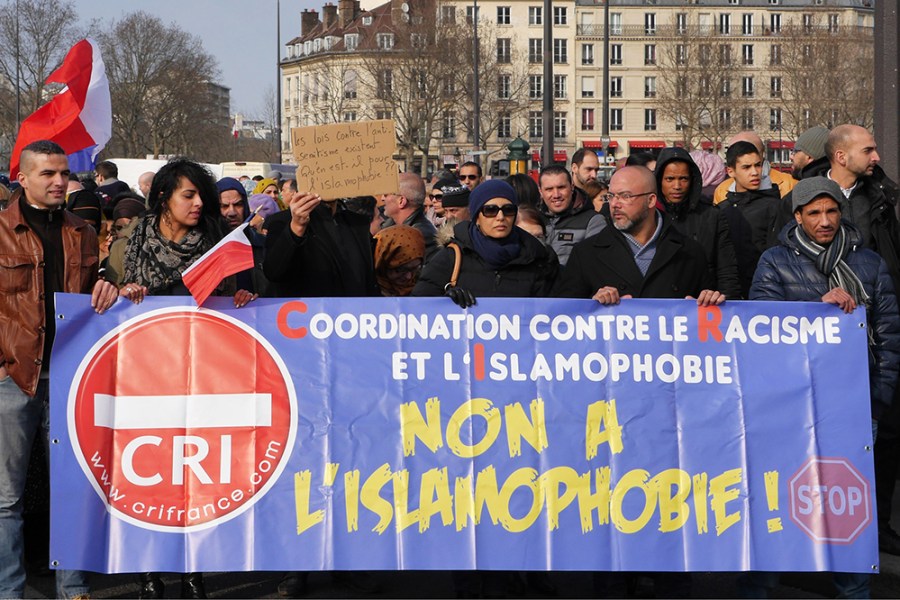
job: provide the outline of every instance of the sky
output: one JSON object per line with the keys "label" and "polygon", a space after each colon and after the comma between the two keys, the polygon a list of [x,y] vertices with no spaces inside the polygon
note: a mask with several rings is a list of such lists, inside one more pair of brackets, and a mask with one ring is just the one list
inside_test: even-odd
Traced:
{"label": "sky", "polygon": [[221,77],[219,83],[231,89],[231,110],[249,116],[261,116],[265,92],[270,86],[273,90],[278,77],[277,56],[285,56],[285,43],[300,34],[300,16],[302,10],[313,8],[320,12],[327,0],[280,0],[281,24],[281,42],[276,49],[276,0],[74,0],[74,4],[84,26],[95,18],[104,23],[119,19],[131,12],[142,11],[158,17],[167,24],[176,24],[182,29],[200,38],[207,52],[217,58]]}

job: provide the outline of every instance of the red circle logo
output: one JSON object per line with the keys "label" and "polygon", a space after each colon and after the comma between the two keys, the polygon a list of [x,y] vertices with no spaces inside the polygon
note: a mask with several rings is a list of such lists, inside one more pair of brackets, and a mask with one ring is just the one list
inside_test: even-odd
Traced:
{"label": "red circle logo", "polygon": [[70,390],[68,409],[69,435],[78,460],[95,490],[114,514],[135,525],[154,530],[186,531],[206,528],[239,515],[263,496],[278,478],[292,450],[295,434],[296,396],[286,366],[272,346],[252,328],[221,313],[177,307],[153,311],[126,322],[99,340],[81,363]]}

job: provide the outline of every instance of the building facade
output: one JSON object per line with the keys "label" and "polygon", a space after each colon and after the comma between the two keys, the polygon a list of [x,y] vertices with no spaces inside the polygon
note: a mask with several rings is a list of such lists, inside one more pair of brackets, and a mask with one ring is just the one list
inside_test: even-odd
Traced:
{"label": "building facade", "polygon": [[[554,135],[554,161],[565,161],[580,146],[603,152],[603,131],[609,129],[606,159],[674,144],[718,150],[728,135],[751,128],[767,140],[773,162],[785,162],[796,135],[810,126],[855,122],[871,126],[874,11],[869,0],[611,0],[607,22],[603,0],[554,0],[551,14],[545,16],[542,0],[479,0],[477,17],[472,3],[454,0],[391,0],[366,10],[358,0],[341,0],[301,15],[300,35],[289,42],[282,62],[283,128],[390,116],[398,122],[398,138],[410,138],[404,158],[409,168],[420,167],[427,146],[429,166],[436,167],[448,155],[462,161],[471,150],[482,149],[488,161],[505,157],[507,144],[518,135],[539,149],[545,135]],[[472,35],[478,18],[480,139],[474,140]],[[553,123],[543,121],[543,94],[553,94]],[[551,47],[544,47],[543,30],[546,18],[552,23]],[[543,81],[544,57],[553,62],[553,81]],[[608,84],[610,111],[604,115],[602,98]],[[439,60],[425,60],[432,46],[439,46]],[[418,122],[400,113],[415,105]],[[604,35],[609,28],[609,54],[604,54]],[[406,95],[402,83],[408,80],[415,89]],[[609,63],[609,83],[604,79],[603,62]],[[284,161],[291,160],[290,148],[284,147]],[[456,42],[440,37],[450,30]]]}

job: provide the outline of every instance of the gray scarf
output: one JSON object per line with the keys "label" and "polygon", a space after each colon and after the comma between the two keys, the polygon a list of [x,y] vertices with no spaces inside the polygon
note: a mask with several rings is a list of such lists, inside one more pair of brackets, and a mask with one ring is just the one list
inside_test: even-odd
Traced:
{"label": "gray scarf", "polygon": [[159,233],[159,217],[151,214],[140,218],[127,244],[124,259],[123,282],[146,286],[151,295],[166,295],[173,286],[181,281],[181,273],[214,245],[197,227],[191,229],[184,239],[177,243],[168,240]]}
{"label": "gray scarf", "polygon": [[849,242],[845,226],[841,224],[831,244],[826,248],[809,239],[802,227],[798,225],[794,229],[797,246],[800,252],[814,261],[818,271],[827,276],[831,288],[840,287],[853,297],[858,305],[868,306],[870,298],[864,289],[862,282],[846,263],[844,259],[853,248]]}

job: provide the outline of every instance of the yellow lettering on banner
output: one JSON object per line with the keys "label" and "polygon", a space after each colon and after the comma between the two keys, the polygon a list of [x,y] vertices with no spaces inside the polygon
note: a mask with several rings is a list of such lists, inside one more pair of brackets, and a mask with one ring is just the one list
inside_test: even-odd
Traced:
{"label": "yellow lettering on banner", "polygon": [[[610,513],[613,525],[620,531],[624,533],[636,533],[646,526],[656,509],[657,503],[657,495],[649,484],[649,474],[646,470],[636,469],[627,473],[617,484],[612,493]],[[633,489],[640,491],[644,497],[644,508],[636,519],[628,519],[623,512],[623,505],[626,494]]]}
{"label": "yellow lettering on banner", "polygon": [[[554,467],[540,476],[539,481],[547,507],[549,530],[559,529],[559,516],[563,510],[569,506],[576,498],[581,481],[577,472],[570,467]],[[560,485],[565,485],[565,492],[560,494]],[[588,487],[589,485],[589,475],[585,474]]]}
{"label": "yellow lettering on banner", "polygon": [[324,510],[318,510],[310,514],[309,511],[309,504],[311,485],[311,472],[308,470],[295,473],[294,477],[295,493],[295,505],[297,525],[297,534],[299,535],[324,520]]}
{"label": "yellow lettering on banner", "polygon": [[693,475],[693,486],[694,490],[693,495],[694,507],[696,526],[698,534],[703,534],[708,533],[708,497],[707,493],[708,487],[708,475],[704,473]]}
{"label": "yellow lettering on banner", "polygon": [[439,469],[432,469],[424,473],[422,477],[420,496],[419,519],[419,533],[425,532],[430,526],[432,517],[440,512],[443,526],[449,526],[453,521],[453,498],[449,492],[448,468]]}
{"label": "yellow lettering on banner", "polygon": [[393,508],[391,503],[381,497],[380,490],[392,480],[391,470],[389,464],[384,464],[375,471],[368,477],[363,485],[361,493],[361,499],[363,506],[374,513],[379,516],[379,521],[372,530],[380,534],[385,532],[391,521],[393,516]]}
{"label": "yellow lettering on banner", "polygon": [[610,503],[610,491],[611,473],[609,465],[595,470],[596,489],[591,493],[590,482],[590,474],[586,473],[581,478],[577,494],[582,532],[586,533],[593,530],[593,521],[592,514],[595,509],[598,513],[598,525],[605,525],[609,523]]}
{"label": "yellow lettering on banner", "polygon": [[333,485],[339,471],[340,465],[339,463],[327,463],[326,466],[324,478],[324,485],[329,487]]}
{"label": "yellow lettering on banner", "polygon": [[359,525],[359,496],[360,474],[360,470],[352,470],[344,474],[345,502],[347,525],[347,531],[350,532],[358,531]]}
{"label": "yellow lettering on banner", "polygon": [[404,469],[392,474],[393,481],[394,503],[396,515],[396,523],[397,531],[402,531],[415,523],[419,523],[419,510],[408,511],[409,471]]}
{"label": "yellow lettering on banner", "polygon": [[454,515],[456,531],[460,531],[467,526],[470,520],[474,524],[476,524],[475,502],[475,497],[473,492],[471,476],[457,477],[455,481],[455,490],[454,495],[455,503],[455,510]]}
{"label": "yellow lettering on banner", "polygon": [[404,456],[411,456],[415,455],[416,438],[420,440],[434,453],[444,444],[441,430],[440,407],[440,400],[436,397],[427,400],[425,404],[426,417],[423,416],[416,402],[403,403],[400,407],[401,429],[401,434]]}
{"label": "yellow lettering on banner", "polygon": [[[493,407],[492,401],[482,398],[478,398],[469,401],[461,405],[453,414],[447,426],[446,436],[449,449],[458,456],[465,458],[472,458],[480,455],[487,451],[498,437],[501,426],[500,411]],[[487,430],[483,438],[479,442],[469,445],[463,442],[460,436],[460,432],[466,422],[477,415],[484,418],[487,423]]]}
{"label": "yellow lettering on banner", "polygon": [[521,456],[521,439],[525,440],[539,453],[548,447],[548,441],[545,421],[544,404],[541,399],[534,399],[530,405],[531,420],[527,417],[520,403],[514,403],[505,407],[504,411],[506,423],[506,431],[510,457]]}
{"label": "yellow lettering on banner", "polygon": [[588,406],[586,422],[586,456],[588,460],[597,457],[599,444],[608,443],[612,454],[617,454],[623,451],[622,434],[622,428],[618,423],[615,399],[608,402],[600,401]]}
{"label": "yellow lettering on banner", "polygon": [[686,501],[691,492],[691,478],[688,473],[680,469],[667,469],[656,476],[651,483],[658,491],[660,519],[659,531],[664,533],[674,531],[684,526],[690,515],[690,508]]}
{"label": "yellow lettering on banner", "polygon": [[[535,522],[541,511],[543,504],[542,488],[539,484],[537,470],[530,468],[520,468],[513,472],[502,487],[500,508],[502,512],[500,518],[501,525],[507,530],[514,533],[518,533],[526,530]],[[532,498],[531,506],[525,516],[518,519],[513,516],[510,510],[512,496],[518,488],[524,488],[530,491]]]}
{"label": "yellow lettering on banner", "polygon": [[739,489],[728,487],[740,484],[742,477],[742,469],[731,469],[712,479],[709,483],[711,504],[716,521],[716,533],[718,537],[731,526],[740,521],[741,517],[740,512],[727,514],[727,503],[738,498],[739,494]]}
{"label": "yellow lettering on banner", "polygon": [[489,515],[493,524],[498,524],[503,511],[501,503],[495,468],[493,466],[489,466],[477,474],[475,488],[475,524],[477,525],[481,522],[481,518],[485,505],[487,506]]}

